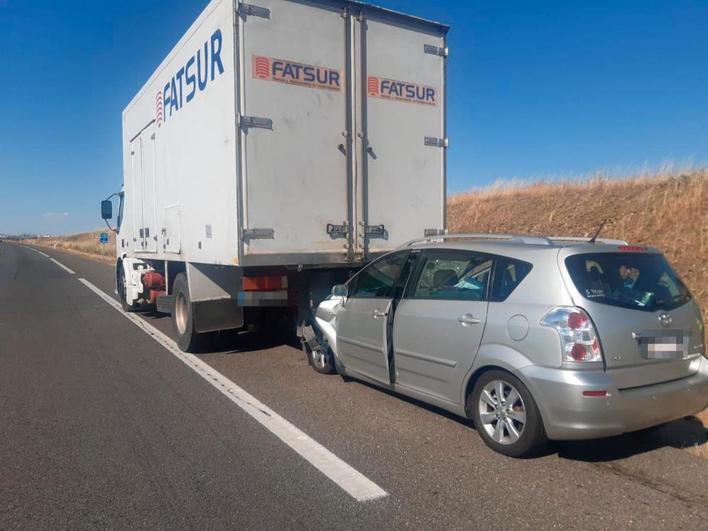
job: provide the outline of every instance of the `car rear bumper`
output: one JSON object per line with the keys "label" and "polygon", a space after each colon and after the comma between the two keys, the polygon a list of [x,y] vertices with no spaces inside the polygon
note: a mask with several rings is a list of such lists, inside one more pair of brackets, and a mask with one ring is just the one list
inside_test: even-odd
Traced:
{"label": "car rear bumper", "polygon": [[[558,440],[589,439],[616,435],[649,427],[697,413],[708,407],[708,360],[700,356],[695,361],[697,371],[690,376],[668,382],[622,390],[618,390],[612,380],[611,373],[603,371],[573,371],[529,366],[519,370],[521,378],[526,382],[540,409],[548,438]],[[607,396],[584,396],[582,391],[596,391],[607,390]]]}

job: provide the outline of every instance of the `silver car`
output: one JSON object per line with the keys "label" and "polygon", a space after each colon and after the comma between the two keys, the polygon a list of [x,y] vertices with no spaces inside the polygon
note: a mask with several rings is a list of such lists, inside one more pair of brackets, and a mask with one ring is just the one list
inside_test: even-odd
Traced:
{"label": "silver car", "polygon": [[708,406],[708,367],[702,318],[698,305],[663,255],[655,249],[631,245],[621,241],[490,235],[452,235],[413,242],[370,263],[345,284],[334,286],[331,296],[317,307],[315,322],[305,335],[304,348],[314,369],[360,379],[434,405],[472,420],[482,438],[492,449],[512,457],[534,454],[550,439],[561,440],[597,438],[645,428],[696,413]]}

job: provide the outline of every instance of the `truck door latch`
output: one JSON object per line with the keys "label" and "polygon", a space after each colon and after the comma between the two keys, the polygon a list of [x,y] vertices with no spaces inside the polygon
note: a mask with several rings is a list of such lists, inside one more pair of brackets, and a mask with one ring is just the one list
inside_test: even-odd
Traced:
{"label": "truck door latch", "polygon": [[251,229],[243,229],[242,234],[242,239],[248,241],[258,239],[274,239],[274,229],[268,228],[253,228]]}
{"label": "truck door latch", "polygon": [[346,221],[343,225],[329,224],[328,222],[326,229],[327,234],[329,235],[331,239],[348,238],[349,234],[349,227]]}
{"label": "truck door latch", "polygon": [[428,44],[424,44],[424,53],[428,54],[435,55],[446,58],[449,55],[449,51],[447,47],[439,47],[434,45]]}
{"label": "truck door latch", "polygon": [[263,7],[245,3],[239,3],[237,9],[238,14],[244,17],[250,16],[254,16],[267,19],[270,19],[270,10]]}
{"label": "truck door latch", "polygon": [[424,139],[425,146],[429,146],[443,148],[448,148],[449,143],[447,138],[429,137],[427,135]]}
{"label": "truck door latch", "polygon": [[273,129],[273,123],[271,119],[267,118],[251,116],[245,116],[241,115],[239,121],[239,125],[242,129],[255,128],[259,128],[271,130]]}
{"label": "truck door latch", "polygon": [[365,237],[371,239],[388,239],[388,234],[383,224],[379,225],[365,225]]}

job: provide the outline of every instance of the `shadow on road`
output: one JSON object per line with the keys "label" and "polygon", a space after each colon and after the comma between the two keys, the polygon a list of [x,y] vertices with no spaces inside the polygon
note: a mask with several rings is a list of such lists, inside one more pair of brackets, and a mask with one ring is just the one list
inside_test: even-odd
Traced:
{"label": "shadow on road", "polygon": [[695,417],[687,417],[663,425],[611,438],[584,441],[562,442],[554,443],[560,457],[568,459],[590,462],[603,462],[617,460],[665,447],[669,447],[681,449],[708,444],[708,431],[701,421]]}
{"label": "shadow on road", "polygon": [[[708,430],[697,417],[687,417],[666,424],[615,437],[582,441],[552,441],[536,458],[544,457],[556,453],[561,458],[580,461],[600,463],[618,460],[666,447],[684,449],[708,444]],[[363,381],[353,380],[357,383],[377,390],[474,429],[472,422],[440,408],[396,393],[387,389],[383,389]]]}

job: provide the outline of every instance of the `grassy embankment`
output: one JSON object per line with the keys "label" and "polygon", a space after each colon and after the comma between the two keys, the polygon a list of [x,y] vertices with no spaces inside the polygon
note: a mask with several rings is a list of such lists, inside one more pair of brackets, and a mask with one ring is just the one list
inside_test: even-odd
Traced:
{"label": "grassy embankment", "polygon": [[[116,254],[115,247],[115,234],[107,229],[71,235],[47,237],[34,239],[25,239],[24,243],[40,247],[50,248],[54,248],[85,256],[92,259],[110,263],[114,263]],[[109,244],[99,244],[99,236],[101,232],[107,232],[109,235]]]}

